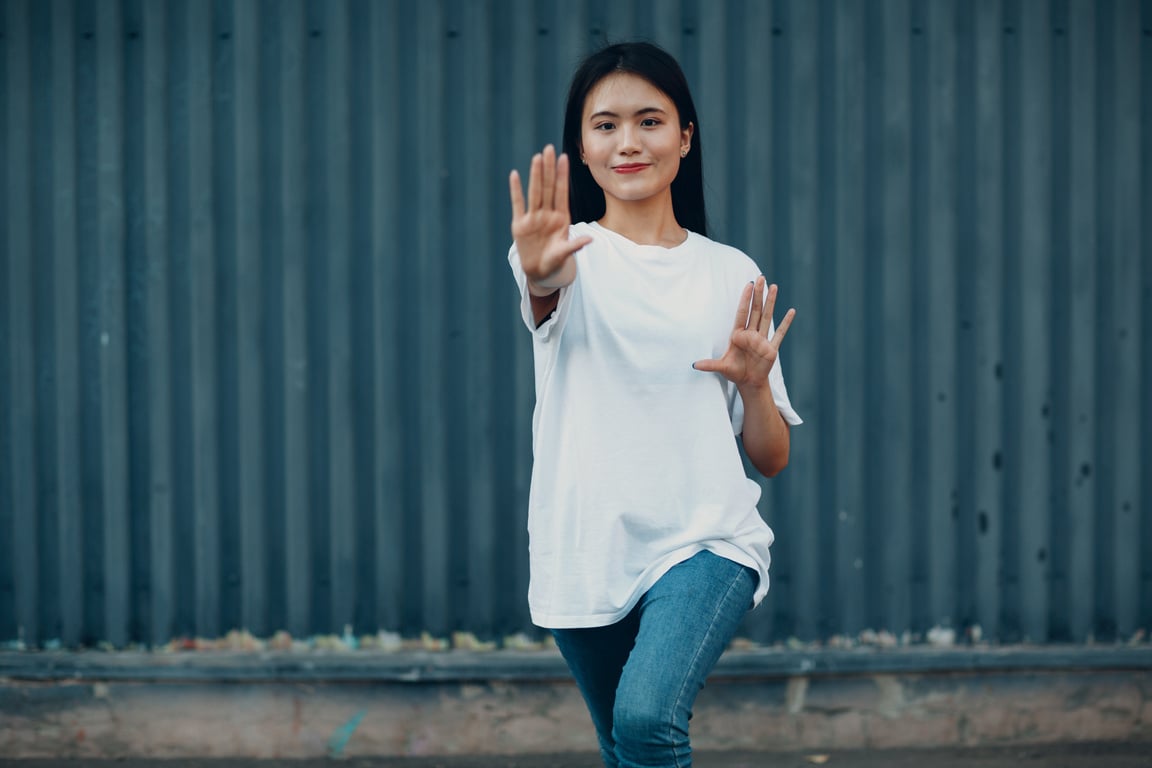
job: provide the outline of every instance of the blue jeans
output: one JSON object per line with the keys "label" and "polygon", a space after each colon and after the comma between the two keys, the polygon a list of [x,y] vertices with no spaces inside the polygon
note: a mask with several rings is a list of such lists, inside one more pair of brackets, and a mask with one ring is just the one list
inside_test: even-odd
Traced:
{"label": "blue jeans", "polygon": [[688,726],[696,696],[749,609],[759,577],[752,569],[704,551],[670,569],[643,597],[621,622],[600,628],[551,630],[585,700],[598,735],[602,759],[608,768],[685,768],[692,765]]}

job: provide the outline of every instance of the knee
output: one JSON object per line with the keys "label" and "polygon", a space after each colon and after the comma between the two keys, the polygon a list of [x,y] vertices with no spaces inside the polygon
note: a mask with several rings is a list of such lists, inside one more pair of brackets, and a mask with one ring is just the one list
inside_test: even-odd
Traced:
{"label": "knee", "polygon": [[613,737],[617,754],[624,765],[688,765],[683,761],[689,753],[688,716],[677,712],[674,703],[662,701],[660,696],[618,697],[613,715]]}

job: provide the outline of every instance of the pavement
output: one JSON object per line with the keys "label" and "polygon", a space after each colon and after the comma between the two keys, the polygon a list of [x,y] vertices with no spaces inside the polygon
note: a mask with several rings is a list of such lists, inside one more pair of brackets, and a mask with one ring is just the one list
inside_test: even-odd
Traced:
{"label": "pavement", "polygon": [[[833,768],[1061,768],[1152,768],[1152,742],[1146,743],[1070,743],[992,748],[909,749],[817,752],[700,752],[695,755],[694,764],[697,768],[812,768],[817,765]],[[568,754],[519,756],[352,758],[336,760],[316,759],[290,760],[262,759],[126,759],[122,760],[50,759],[0,759],[0,768],[210,768],[271,768],[278,765],[287,768],[602,768],[595,753]]]}

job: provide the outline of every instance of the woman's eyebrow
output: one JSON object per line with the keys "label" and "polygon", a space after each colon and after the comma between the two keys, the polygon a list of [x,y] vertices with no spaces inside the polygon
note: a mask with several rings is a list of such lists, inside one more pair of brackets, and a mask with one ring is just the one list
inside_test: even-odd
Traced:
{"label": "woman's eyebrow", "polygon": [[[632,116],[638,116],[653,113],[665,114],[665,110],[654,106],[640,108],[634,112]],[[594,119],[600,117],[610,117],[617,118],[620,114],[607,110],[602,110],[590,115],[589,119]]]}

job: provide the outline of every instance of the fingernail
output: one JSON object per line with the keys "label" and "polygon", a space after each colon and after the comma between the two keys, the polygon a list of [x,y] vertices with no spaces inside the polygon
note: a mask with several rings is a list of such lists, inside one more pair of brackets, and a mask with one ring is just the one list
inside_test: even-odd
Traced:
{"label": "fingernail", "polygon": [[695,371],[696,367],[696,363],[694,361],[692,364],[692,367]]}

